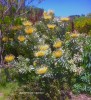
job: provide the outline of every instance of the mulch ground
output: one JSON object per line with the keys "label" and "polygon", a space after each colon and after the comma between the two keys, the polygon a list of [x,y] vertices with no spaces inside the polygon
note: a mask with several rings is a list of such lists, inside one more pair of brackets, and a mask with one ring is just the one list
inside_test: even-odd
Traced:
{"label": "mulch ground", "polygon": [[71,100],[91,100],[91,96],[89,96],[85,94],[83,94],[75,95],[71,93]]}
{"label": "mulch ground", "polygon": [[[73,95],[75,94],[70,93],[71,99],[69,100],[91,100],[91,96],[89,96],[85,94]],[[1,93],[0,92],[0,96],[3,96],[5,94]]]}

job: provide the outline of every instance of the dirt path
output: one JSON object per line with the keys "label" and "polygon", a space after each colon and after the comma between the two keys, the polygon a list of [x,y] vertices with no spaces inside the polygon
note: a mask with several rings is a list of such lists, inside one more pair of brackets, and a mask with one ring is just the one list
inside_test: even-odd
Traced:
{"label": "dirt path", "polygon": [[0,97],[3,96],[5,95],[2,93],[0,93]]}

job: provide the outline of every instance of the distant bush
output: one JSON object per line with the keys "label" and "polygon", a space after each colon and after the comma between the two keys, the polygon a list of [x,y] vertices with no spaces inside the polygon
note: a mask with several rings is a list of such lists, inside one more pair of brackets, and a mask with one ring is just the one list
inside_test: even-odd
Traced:
{"label": "distant bush", "polygon": [[91,29],[91,18],[83,17],[79,17],[81,18],[77,18],[75,21],[75,29],[79,31],[77,32],[84,33],[88,33]]}

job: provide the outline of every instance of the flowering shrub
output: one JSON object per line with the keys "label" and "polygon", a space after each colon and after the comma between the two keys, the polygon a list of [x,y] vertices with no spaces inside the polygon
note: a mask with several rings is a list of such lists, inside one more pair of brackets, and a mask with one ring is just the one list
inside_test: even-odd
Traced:
{"label": "flowering shrub", "polygon": [[[31,89],[31,92],[35,92],[41,90],[42,87],[44,94],[45,100],[52,100],[52,96],[53,94],[53,99],[59,100],[59,98],[66,98],[65,96],[66,94],[62,97],[63,93],[62,91],[67,91],[71,89],[74,91],[78,90],[83,92],[81,85],[77,84],[80,83],[77,81],[81,80],[81,82],[89,82],[89,88],[91,84],[90,78],[90,74],[89,70],[91,65],[90,62],[91,58],[90,51],[91,53],[90,46],[91,40],[90,42],[91,37],[90,36],[84,37],[84,34],[76,33],[65,32],[65,29],[68,23],[69,19],[70,18],[63,18],[58,21],[55,19],[54,12],[50,10],[48,12],[44,12],[41,20],[36,22],[37,23],[32,23],[26,16],[25,18],[21,17],[15,19],[13,18],[14,21],[12,25],[12,19],[9,17],[5,17],[4,21],[6,26],[9,26],[9,29],[6,29],[6,30],[2,28],[1,32],[3,33],[1,41],[3,45],[0,47],[4,48],[3,56],[4,60],[2,60],[4,65],[13,65],[15,69],[14,71],[15,77],[22,84],[24,83],[27,88],[26,83],[28,84],[32,81],[35,85],[31,85],[29,89],[28,88],[21,90],[27,92]],[[37,89],[34,90],[36,91],[32,91],[36,85],[38,81]],[[38,96],[35,95],[35,98],[40,98],[38,94]],[[21,96],[19,93],[16,97]],[[82,83],[84,87],[85,86],[87,85]],[[55,94],[54,90],[58,91]],[[84,44],[88,45],[86,46],[86,48]],[[88,92],[90,93],[90,89]],[[43,97],[42,99],[39,100],[43,100]],[[8,23],[6,22],[9,21]]]}

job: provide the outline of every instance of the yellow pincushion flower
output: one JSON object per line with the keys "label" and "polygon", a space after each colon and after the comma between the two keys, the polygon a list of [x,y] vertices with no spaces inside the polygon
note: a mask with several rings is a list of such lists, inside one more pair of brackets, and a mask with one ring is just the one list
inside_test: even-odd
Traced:
{"label": "yellow pincushion flower", "polygon": [[54,11],[52,10],[48,10],[48,12],[44,11],[43,15],[44,19],[50,19],[48,20],[52,19],[52,17],[54,13]]}
{"label": "yellow pincushion flower", "polygon": [[49,20],[52,19],[52,16],[50,15],[44,15],[44,19],[48,20],[47,19]]}
{"label": "yellow pincushion flower", "polygon": [[54,11],[52,10],[48,10],[48,14],[51,15],[55,14],[54,13]]}
{"label": "yellow pincushion flower", "polygon": [[25,41],[26,37],[25,39],[25,36],[21,35],[19,37],[18,35],[18,40],[21,42]]}
{"label": "yellow pincushion flower", "polygon": [[54,24],[49,24],[46,26],[50,29],[53,29],[57,26]]}
{"label": "yellow pincushion flower", "polygon": [[31,26],[33,24],[29,21],[24,21],[23,24],[25,26]]}
{"label": "yellow pincushion flower", "polygon": [[35,28],[31,27],[26,27],[25,29],[25,33],[28,34],[32,34],[35,30]]}
{"label": "yellow pincushion flower", "polygon": [[37,57],[41,57],[45,56],[46,52],[44,51],[39,51],[34,54],[36,58]]}
{"label": "yellow pincushion flower", "polygon": [[2,39],[3,42],[7,42],[8,41],[8,37],[6,36],[5,35]]}
{"label": "yellow pincushion flower", "polygon": [[69,21],[71,19],[67,17],[64,18],[61,18],[61,21]]}
{"label": "yellow pincushion flower", "polygon": [[43,17],[44,16],[48,15],[46,11],[44,11],[43,13]]}
{"label": "yellow pincushion flower", "polygon": [[49,67],[43,67],[36,70],[37,75],[38,74],[45,74],[47,72],[48,68]]}
{"label": "yellow pincushion flower", "polygon": [[49,45],[41,45],[37,48],[39,48],[39,50],[47,50],[49,47]]}
{"label": "yellow pincushion flower", "polygon": [[59,58],[63,55],[62,50],[58,50],[53,52],[53,56],[56,58]]}
{"label": "yellow pincushion flower", "polygon": [[10,62],[14,60],[15,56],[11,54],[5,56],[5,60],[6,62]]}
{"label": "yellow pincushion flower", "polygon": [[80,34],[75,33],[71,34],[72,39],[73,38],[76,38],[80,36],[78,35]]}
{"label": "yellow pincushion flower", "polygon": [[53,47],[58,48],[60,48],[62,45],[62,41],[56,41],[53,46]]}

